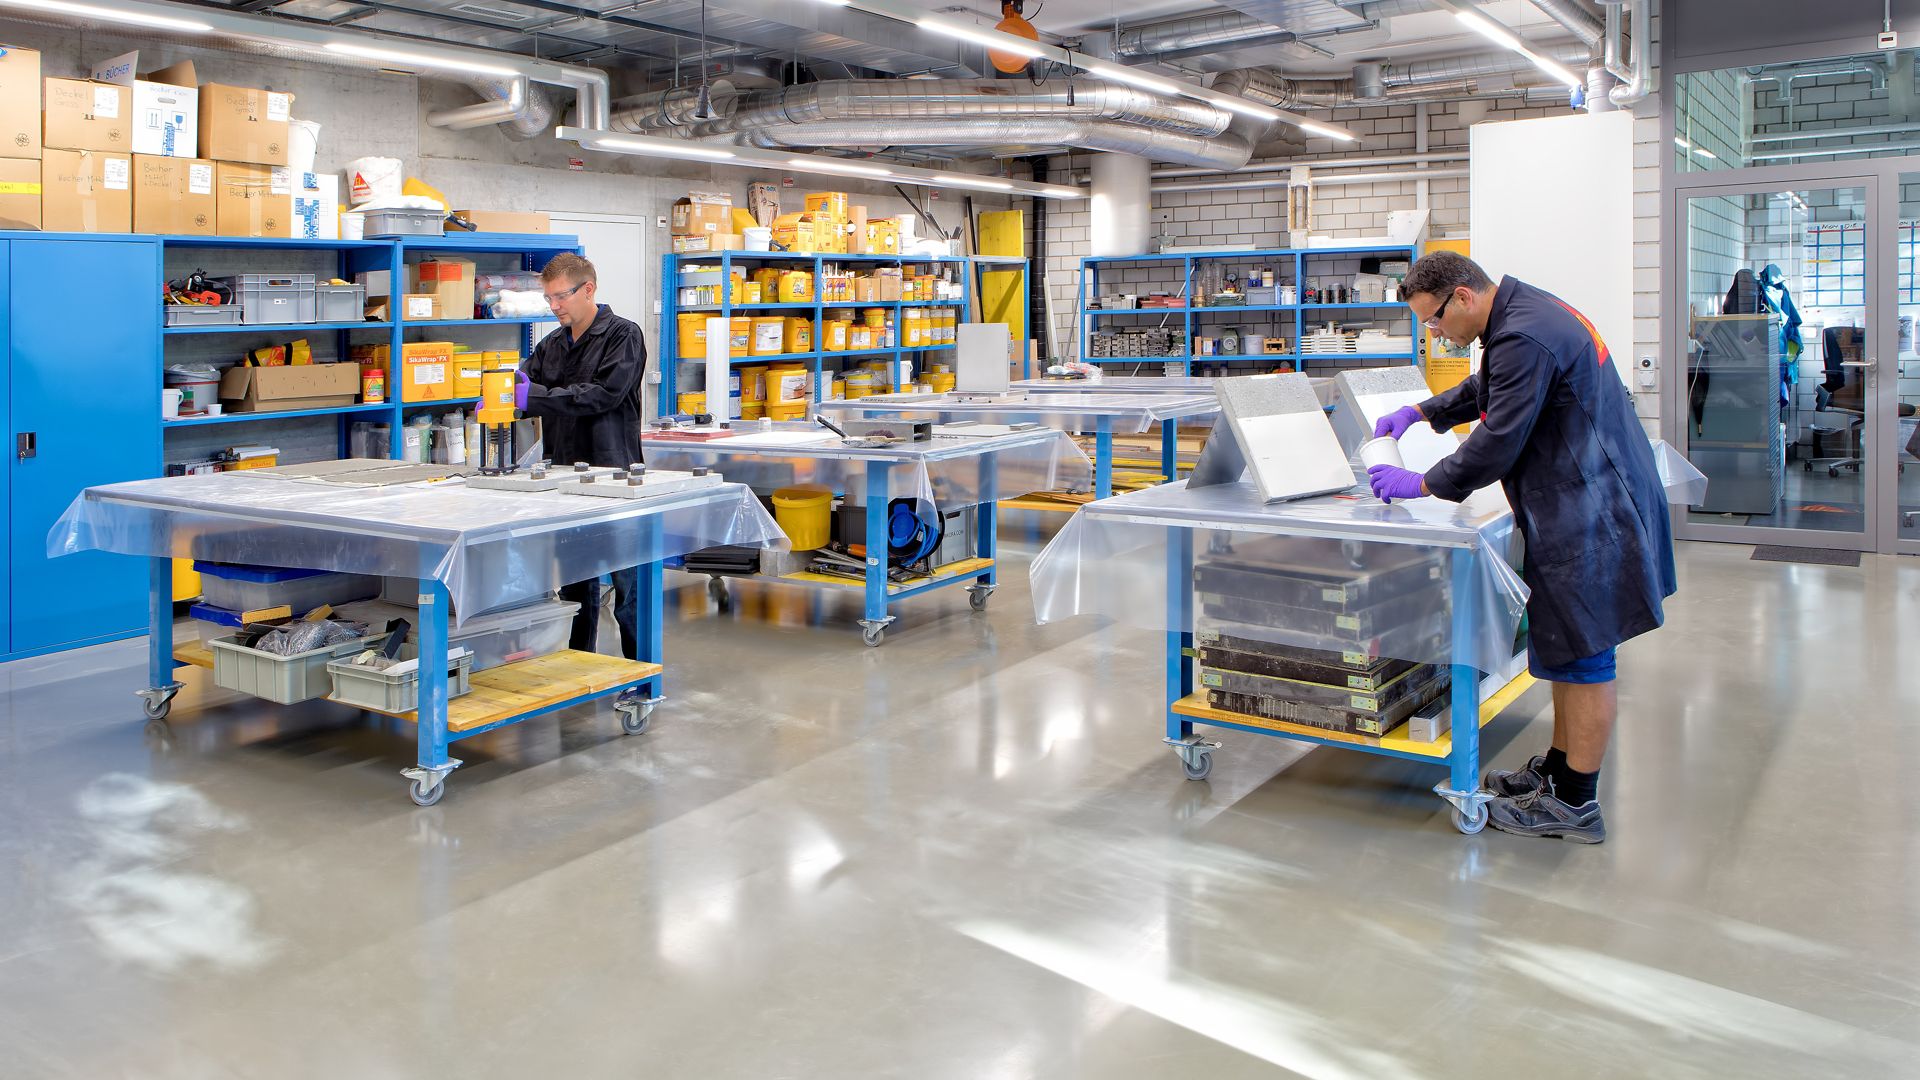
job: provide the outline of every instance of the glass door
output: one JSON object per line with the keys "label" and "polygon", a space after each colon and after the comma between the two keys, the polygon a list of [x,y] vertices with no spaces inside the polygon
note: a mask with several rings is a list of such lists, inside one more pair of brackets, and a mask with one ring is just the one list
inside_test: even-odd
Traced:
{"label": "glass door", "polygon": [[1879,392],[1878,409],[1892,440],[1882,450],[1890,465],[1882,471],[1883,488],[1890,492],[1892,544],[1882,548],[1920,555],[1920,351],[1916,351],[1916,326],[1920,324],[1920,173],[1902,173],[1895,188],[1894,228],[1896,271],[1896,348],[1876,366],[1873,376]]}
{"label": "glass door", "polygon": [[1872,550],[1880,540],[1877,467],[1883,462],[1882,421],[1874,408],[1882,322],[1890,291],[1891,243],[1876,226],[1877,178],[1863,176],[1836,181],[1687,187],[1677,192],[1676,228],[1684,255],[1674,302],[1678,332],[1667,377],[1679,436],[1673,441],[1710,480],[1704,501],[1686,508],[1678,531],[1686,538]]}

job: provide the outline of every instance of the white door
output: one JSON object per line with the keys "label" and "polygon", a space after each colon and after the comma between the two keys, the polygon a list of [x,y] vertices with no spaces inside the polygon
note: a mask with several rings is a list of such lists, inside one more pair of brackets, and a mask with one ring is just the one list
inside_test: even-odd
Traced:
{"label": "white door", "polygon": [[[598,294],[602,303],[608,304],[615,313],[650,329],[651,319],[645,308],[643,240],[645,225],[640,217],[549,211],[553,232],[578,235],[586,257],[594,263],[599,279]],[[649,374],[643,389],[642,417],[654,416],[658,389],[652,378],[659,370],[659,358],[653,355],[654,335],[648,332]],[[557,327],[555,323],[539,323],[535,328],[537,337]]]}

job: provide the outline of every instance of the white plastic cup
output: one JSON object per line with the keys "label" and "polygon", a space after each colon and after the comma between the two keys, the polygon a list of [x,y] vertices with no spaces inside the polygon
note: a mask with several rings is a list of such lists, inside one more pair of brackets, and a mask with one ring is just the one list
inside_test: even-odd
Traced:
{"label": "white plastic cup", "polygon": [[1370,440],[1362,444],[1359,449],[1359,456],[1364,466],[1368,469],[1381,465],[1388,465],[1404,469],[1404,460],[1397,440],[1390,436],[1382,436]]}
{"label": "white plastic cup", "polygon": [[218,403],[212,403],[205,406],[204,412],[208,416],[219,416],[223,414],[223,405]]}
{"label": "white plastic cup", "polygon": [[178,417],[180,406],[185,392],[179,389],[162,389],[162,414],[164,419],[173,419]]}

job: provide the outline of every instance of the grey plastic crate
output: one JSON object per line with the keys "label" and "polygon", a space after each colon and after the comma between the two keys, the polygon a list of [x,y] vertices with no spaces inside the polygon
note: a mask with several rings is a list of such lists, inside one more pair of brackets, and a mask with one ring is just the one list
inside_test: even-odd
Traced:
{"label": "grey plastic crate", "polygon": [[445,212],[437,209],[403,208],[390,208],[365,211],[364,236],[369,239],[391,237],[426,236],[444,236]]}
{"label": "grey plastic crate", "polygon": [[171,304],[165,306],[165,326],[195,326],[236,325],[242,322],[242,313],[239,307],[231,305],[191,305]]}
{"label": "grey plastic crate", "polygon": [[327,666],[331,660],[350,657],[368,648],[381,646],[389,635],[381,633],[325,648],[288,656],[281,656],[240,645],[238,636],[227,634],[209,641],[214,660],[214,681],[216,685],[282,704],[291,704],[326,697],[332,688]]}
{"label": "grey plastic crate", "polygon": [[[397,675],[353,664],[350,659],[331,659],[325,665],[332,682],[330,700],[389,714],[402,714],[415,711],[418,706],[419,675],[417,669]],[[472,652],[466,652],[457,659],[449,661],[448,684],[449,700],[470,692]],[[410,659],[417,655],[416,646],[408,644],[401,647],[399,659]]]}
{"label": "grey plastic crate", "polygon": [[366,290],[365,284],[334,285],[318,283],[315,287],[317,300],[315,321],[325,323],[362,321],[364,317]]}
{"label": "grey plastic crate", "polygon": [[232,290],[232,303],[241,309],[243,325],[275,325],[310,323],[316,321],[315,275],[310,274],[247,274],[216,279]]}

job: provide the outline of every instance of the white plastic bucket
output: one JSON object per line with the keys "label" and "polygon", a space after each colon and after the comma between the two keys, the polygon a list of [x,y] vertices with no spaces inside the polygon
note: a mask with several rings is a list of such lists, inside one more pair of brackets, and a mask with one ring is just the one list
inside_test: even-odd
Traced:
{"label": "white plastic bucket", "polygon": [[289,168],[294,175],[316,172],[317,146],[321,125],[317,122],[302,120],[291,120],[288,153]]}
{"label": "white plastic bucket", "polygon": [[1405,467],[1398,441],[1390,436],[1382,436],[1370,440],[1359,447],[1359,456],[1364,466],[1369,469],[1381,465],[1388,465],[1398,468]]}
{"label": "white plastic bucket", "polygon": [[754,227],[743,230],[744,250],[765,252],[771,250],[772,228]]}
{"label": "white plastic bucket", "polygon": [[398,199],[402,194],[404,178],[402,162],[398,159],[383,157],[364,157],[349,162],[345,170],[350,205],[357,206],[378,199]]}
{"label": "white plastic bucket", "polygon": [[162,418],[171,419],[178,417],[184,391],[176,388],[162,389]]}
{"label": "white plastic bucket", "polygon": [[364,240],[365,218],[363,213],[354,211],[344,211],[339,214],[340,230],[340,239],[349,240]]}

